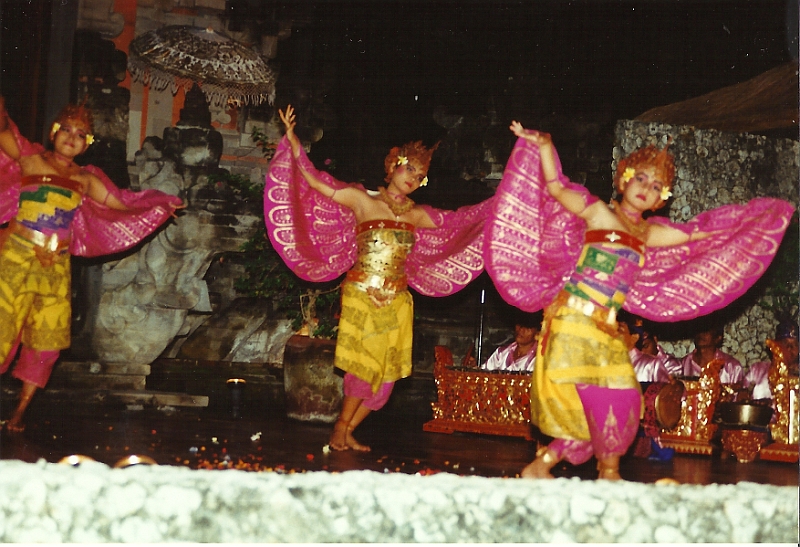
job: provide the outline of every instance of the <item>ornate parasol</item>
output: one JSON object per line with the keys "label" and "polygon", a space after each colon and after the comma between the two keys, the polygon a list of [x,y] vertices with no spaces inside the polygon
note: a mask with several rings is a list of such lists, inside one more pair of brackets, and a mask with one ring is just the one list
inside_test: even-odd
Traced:
{"label": "ornate parasol", "polygon": [[194,84],[198,85],[205,94],[208,102],[219,107],[230,101],[240,104],[259,104],[267,100],[272,104],[275,97],[275,74],[256,52],[233,40],[210,29],[172,25],[145,33],[134,39],[130,45],[128,67],[134,79],[161,91],[169,85],[173,95],[181,85],[187,90]]}

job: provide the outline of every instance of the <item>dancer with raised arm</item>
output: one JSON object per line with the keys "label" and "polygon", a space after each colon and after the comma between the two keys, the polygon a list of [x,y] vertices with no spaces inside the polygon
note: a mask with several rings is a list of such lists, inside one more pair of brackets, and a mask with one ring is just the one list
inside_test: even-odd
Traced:
{"label": "dancer with raised arm", "polygon": [[152,189],[136,193],[119,189],[95,166],[80,167],[72,161],[90,146],[94,139],[91,112],[83,106],[69,105],[63,109],[52,126],[50,138],[54,150],[49,151],[24,139],[5,112],[4,101],[0,96],[0,223],[9,223],[0,234],[0,374],[7,370],[22,346],[12,374],[22,382],[18,405],[5,426],[11,434],[24,431],[23,416],[36,390],[45,387],[61,350],[70,346],[71,322],[70,255],[96,256],[123,251],[135,245],[169,219],[182,204],[182,199]]}
{"label": "dancer with raised arm", "polygon": [[415,203],[407,196],[427,182],[427,173],[434,148],[427,149],[420,141],[392,148],[385,159],[386,185],[374,193],[357,184],[347,184],[315,169],[307,157],[294,130],[296,117],[290,105],[279,113],[287,131],[269,167],[264,196],[265,220],[272,245],[291,269],[299,276],[309,281],[327,281],[347,272],[342,291],[342,305],[335,356],[335,366],[345,371],[343,405],[330,439],[330,447],[337,450],[369,451],[370,447],[355,440],[353,432],[368,415],[386,404],[396,381],[412,374],[413,302],[408,285],[427,296],[446,296],[461,289],[483,271],[483,225],[491,207],[491,200],[454,211],[443,211]]}
{"label": "dancer with raised arm", "polygon": [[615,317],[621,308],[643,318],[659,321],[687,320],[720,309],[743,294],[760,276],[774,256],[795,208],[790,203],[774,198],[757,198],[744,205],[727,205],[702,214],[682,225],[657,217],[645,219],[644,215],[663,206],[671,195],[675,166],[670,152],[650,146],[638,150],[619,161],[614,181],[621,198],[607,205],[563,175],[550,136],[512,123],[510,129],[518,138],[495,198],[492,218],[487,224],[487,270],[506,301],[526,311],[546,309],[532,384],[531,411],[533,424],[555,440],[537,452],[537,457],[520,473],[527,478],[552,478],[551,469],[563,459],[577,465],[597,457],[599,478],[619,481],[619,460],[636,436],[641,410],[641,392]]}

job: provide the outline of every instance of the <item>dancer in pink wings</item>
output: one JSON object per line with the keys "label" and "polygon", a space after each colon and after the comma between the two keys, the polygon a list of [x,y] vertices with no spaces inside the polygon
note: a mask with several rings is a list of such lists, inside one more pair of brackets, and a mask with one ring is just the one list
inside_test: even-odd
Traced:
{"label": "dancer in pink wings", "polygon": [[600,478],[619,480],[619,459],[635,438],[641,410],[641,392],[615,317],[621,308],[641,317],[659,321],[683,321],[720,309],[742,295],[763,273],[774,256],[795,208],[792,204],[779,199],[757,198],[744,205],[727,205],[701,214],[683,225],[660,218],[643,219],[644,213],[659,209],[670,198],[675,169],[670,153],[648,145],[619,161],[614,181],[621,200],[605,204],[563,175],[549,134],[527,130],[515,121],[510,128],[518,138],[495,198],[492,217],[486,226],[487,270],[501,294],[509,303],[527,311],[546,309],[532,384],[531,411],[533,424],[555,440],[537,453],[537,458],[521,471],[524,478],[552,478],[551,469],[562,459],[578,465],[596,456]]}
{"label": "dancer in pink wings", "polygon": [[71,289],[70,256],[95,256],[116,253],[133,247],[171,217],[176,209],[182,207],[182,199],[154,190],[135,192],[118,189],[100,169],[92,166],[80,167],[72,161],[90,146],[94,139],[92,114],[85,106],[67,105],[54,122],[49,136],[54,150],[49,151],[24,139],[5,112],[4,101],[0,96],[0,224],[9,223],[0,233],[0,374],[7,370],[22,346],[12,374],[23,382],[17,407],[5,426],[11,434],[24,431],[23,416],[36,390],[45,387],[61,350],[70,346]]}
{"label": "dancer in pink wings", "polygon": [[313,167],[294,132],[295,116],[292,106],[280,113],[287,134],[278,147],[267,174],[264,197],[265,222],[271,243],[289,267],[300,277],[312,281],[326,281],[347,273],[342,290],[342,306],[334,364],[345,372],[343,405],[330,439],[330,447],[337,450],[369,451],[369,447],[356,440],[352,433],[368,414],[385,406],[396,381],[411,374],[413,302],[408,285],[427,296],[445,296],[460,290],[483,271],[483,226],[491,208],[491,199],[453,212],[415,204],[407,195],[427,183],[427,173],[433,151],[418,142],[392,148],[384,161],[387,185],[376,192],[367,192],[361,185],[344,183]]}

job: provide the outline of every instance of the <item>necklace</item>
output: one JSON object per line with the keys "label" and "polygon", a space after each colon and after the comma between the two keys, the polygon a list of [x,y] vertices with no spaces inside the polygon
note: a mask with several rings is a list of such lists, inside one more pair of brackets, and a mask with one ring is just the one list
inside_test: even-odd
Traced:
{"label": "necklace", "polygon": [[617,217],[623,225],[628,233],[639,239],[643,239],[649,229],[649,225],[646,220],[640,218],[639,222],[634,222],[622,209],[621,205],[612,202],[611,207]]}
{"label": "necklace", "polygon": [[403,196],[403,201],[399,202],[393,198],[391,194],[389,194],[385,187],[379,187],[379,197],[390,209],[395,216],[398,217],[406,213],[412,209],[415,204],[411,199],[406,196]]}
{"label": "necklace", "polygon": [[61,176],[65,178],[70,178],[80,173],[81,168],[71,161],[66,166],[59,162],[54,153],[50,151],[46,151],[41,154],[46,163],[54,169]]}

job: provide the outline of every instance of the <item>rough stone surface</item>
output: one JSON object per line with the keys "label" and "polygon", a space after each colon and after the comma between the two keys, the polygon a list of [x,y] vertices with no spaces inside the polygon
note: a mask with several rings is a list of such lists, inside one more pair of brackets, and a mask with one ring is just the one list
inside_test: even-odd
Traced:
{"label": "rough stone surface", "polygon": [[177,352],[177,358],[222,361],[282,363],[285,343],[293,333],[290,320],[272,318],[275,314],[266,308],[265,300],[241,297],[234,300],[228,307],[209,318],[189,336],[180,346]]}
{"label": "rough stone surface", "polygon": [[150,363],[159,356],[176,335],[180,334],[189,312],[210,313],[211,309],[207,286],[203,277],[216,253],[237,250],[253,230],[261,229],[261,222],[257,217],[226,215],[213,215],[206,211],[190,209],[184,212],[180,218],[156,235],[142,250],[119,261],[103,264],[102,295],[100,299],[92,344],[100,360],[106,362]]}
{"label": "rough stone surface", "polygon": [[104,542],[242,542],[455,542],[504,543],[565,542],[798,543],[798,488],[744,483],[733,485],[661,485],[569,479],[542,481],[457,476],[445,473],[429,476],[353,471],[337,474],[318,472],[302,474],[255,473],[235,470],[207,471],[167,466],[137,466],[116,470],[99,463],[84,463],[78,467],[40,462],[32,464],[9,460],[0,463],[0,541],[9,543]]}

